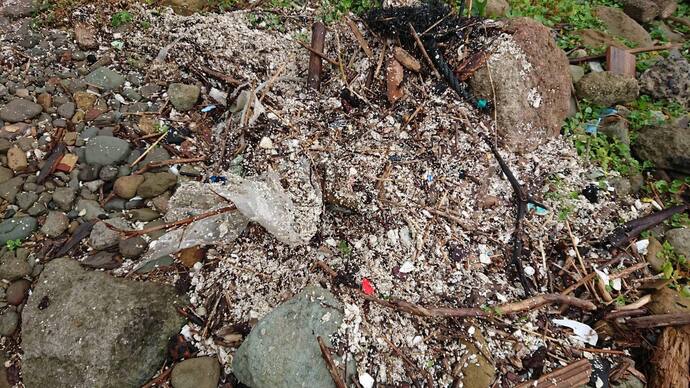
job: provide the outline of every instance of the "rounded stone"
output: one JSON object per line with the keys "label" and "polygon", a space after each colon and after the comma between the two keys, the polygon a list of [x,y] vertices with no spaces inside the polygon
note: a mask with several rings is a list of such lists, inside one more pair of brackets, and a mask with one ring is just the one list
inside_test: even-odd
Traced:
{"label": "rounded stone", "polygon": [[217,387],[220,376],[220,366],[217,360],[212,357],[200,357],[186,360],[176,365],[171,374],[171,383],[174,388],[213,388]]}
{"label": "rounded stone", "polygon": [[13,305],[20,305],[25,299],[31,286],[31,282],[25,279],[21,279],[14,282],[9,285],[6,291],[6,300],[8,304]]}
{"label": "rounded stone", "polygon": [[19,315],[16,311],[12,310],[7,310],[0,315],[0,335],[5,336],[11,336],[16,330],[19,324]]}

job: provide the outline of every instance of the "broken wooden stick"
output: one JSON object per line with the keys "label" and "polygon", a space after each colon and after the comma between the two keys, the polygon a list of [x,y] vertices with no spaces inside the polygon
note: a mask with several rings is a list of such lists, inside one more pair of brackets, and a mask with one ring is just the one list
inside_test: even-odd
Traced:
{"label": "broken wooden stick", "polygon": [[337,367],[336,367],[331,354],[326,344],[321,336],[317,336],[317,340],[324,360],[326,364],[328,370],[334,383],[337,388],[347,388],[345,383],[339,373]]}
{"label": "broken wooden stick", "polygon": [[144,235],[161,230],[168,229],[185,225],[190,224],[199,220],[220,214],[231,211],[236,210],[236,207],[233,205],[200,214],[195,216],[189,217],[176,221],[140,230],[122,230],[108,225],[109,228],[124,234],[128,238]]}
{"label": "broken wooden stick", "polygon": [[324,49],[326,29],[324,24],[320,22],[315,22],[312,26],[311,49],[312,49],[309,62],[307,81],[307,87],[315,90],[319,90],[321,81],[322,66],[321,57],[315,53],[317,52],[322,53]]}
{"label": "broken wooden stick", "polygon": [[517,388],[547,388],[570,387],[576,387],[583,386],[589,382],[592,371],[591,363],[587,359],[583,359],[558,369],[548,374],[544,375],[537,380],[525,382],[517,386]]}
{"label": "broken wooden stick", "polygon": [[688,376],[690,372],[690,326],[686,325],[681,327],[669,327],[665,328],[658,340],[651,361],[652,365],[649,386],[651,388],[663,388],[688,387]]}
{"label": "broken wooden stick", "polygon": [[131,174],[134,175],[139,175],[144,173],[150,170],[166,166],[178,164],[183,164],[199,162],[205,161],[207,157],[198,157],[194,158],[171,159],[157,162],[150,162],[140,169]]}
{"label": "broken wooden stick", "polygon": [[670,314],[661,314],[632,318],[627,321],[627,325],[633,328],[639,329],[672,326],[681,326],[690,324],[690,313],[672,313]]}
{"label": "broken wooden stick", "polygon": [[425,317],[452,317],[456,318],[475,317],[487,317],[501,315],[511,315],[533,310],[546,305],[557,304],[563,304],[578,307],[584,310],[592,311],[597,308],[592,302],[575,297],[558,294],[544,294],[535,296],[521,301],[508,303],[495,306],[486,309],[475,307],[454,308],[446,307],[424,307],[408,302],[396,299],[384,300],[377,297],[360,292],[361,296],[367,300],[371,301],[386,307],[398,310],[414,315]]}

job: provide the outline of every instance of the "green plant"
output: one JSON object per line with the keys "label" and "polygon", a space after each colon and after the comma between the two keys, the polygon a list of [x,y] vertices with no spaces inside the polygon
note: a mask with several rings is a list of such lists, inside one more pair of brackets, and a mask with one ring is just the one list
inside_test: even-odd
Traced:
{"label": "green plant", "polygon": [[338,244],[338,249],[341,255],[345,257],[349,257],[350,256],[352,252],[352,248],[350,244],[345,240],[340,240]]}
{"label": "green plant", "polygon": [[690,296],[690,290],[686,284],[688,280],[689,271],[690,267],[687,258],[682,255],[677,253],[669,242],[667,241],[662,244],[662,250],[657,254],[657,258],[664,260],[662,267],[662,272],[664,279],[671,281],[669,287],[677,290],[686,296]]}
{"label": "green plant", "polygon": [[285,29],[281,18],[278,14],[271,12],[257,12],[248,14],[248,20],[251,25],[258,28],[263,28],[271,30],[284,31]]}
{"label": "green plant", "polygon": [[349,12],[356,14],[361,14],[369,10],[381,6],[381,0],[321,0],[321,17],[324,22],[328,24],[332,23],[338,20]]}
{"label": "green plant", "polygon": [[114,13],[111,17],[111,26],[116,28],[131,22],[133,19],[133,17],[131,13],[127,11],[121,11]]}
{"label": "green plant", "polygon": [[14,251],[18,248],[21,247],[22,243],[20,239],[13,239],[15,240],[10,240],[6,241],[6,246],[9,251]]}

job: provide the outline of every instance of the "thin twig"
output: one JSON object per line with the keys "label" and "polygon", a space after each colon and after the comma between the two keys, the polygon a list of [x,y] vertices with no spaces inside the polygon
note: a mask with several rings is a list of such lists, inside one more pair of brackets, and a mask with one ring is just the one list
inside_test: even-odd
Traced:
{"label": "thin twig", "polygon": [[327,346],[321,336],[317,336],[317,339],[322,355],[332,379],[337,388],[347,388],[345,383],[340,375],[334,362],[331,354]]}
{"label": "thin twig", "polygon": [[410,32],[416,43],[419,49],[422,53],[427,62],[428,63],[437,79],[441,79],[441,76],[430,57],[420,39],[416,31],[411,23],[408,23],[409,28]]}
{"label": "thin twig", "polygon": [[127,230],[113,229],[119,232],[124,233],[127,238],[143,235],[162,230],[185,225],[195,222],[199,220],[220,214],[231,211],[236,210],[236,206],[232,206],[224,207],[216,210],[207,212],[194,216],[186,218],[176,221],[139,230]]}
{"label": "thin twig", "polygon": [[150,170],[166,166],[178,164],[185,164],[189,163],[202,162],[206,160],[206,157],[198,157],[194,158],[171,159],[157,162],[152,162],[147,164],[147,165],[131,174],[134,175],[139,175],[144,173]]}
{"label": "thin twig", "polygon": [[[427,388],[433,388],[433,381],[431,376],[428,371],[423,370],[420,368],[406,355],[390,340],[384,336],[383,338],[384,340],[397,356],[401,358],[406,365],[416,371],[420,374],[424,375],[427,382]],[[410,376],[411,380],[413,378]]]}
{"label": "thin twig", "polygon": [[131,168],[133,167],[143,159],[144,159],[147,154],[161,141],[167,136],[167,133],[163,133],[160,137],[143,152],[136,160],[131,163],[129,167]]}
{"label": "thin twig", "polygon": [[315,50],[306,44],[298,40],[297,42],[303,47],[312,53],[316,55],[322,59],[327,61],[327,62],[333,66],[338,67],[339,67],[339,63],[338,62],[331,59],[321,52]]}

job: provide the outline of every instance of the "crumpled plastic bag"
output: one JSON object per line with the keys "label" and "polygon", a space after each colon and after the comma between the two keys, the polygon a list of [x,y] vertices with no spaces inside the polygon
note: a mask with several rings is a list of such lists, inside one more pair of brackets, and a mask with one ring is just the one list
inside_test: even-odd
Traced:
{"label": "crumpled plastic bag", "polygon": [[318,195],[312,198],[313,206],[301,207],[296,205],[289,194],[281,186],[279,177],[274,171],[268,171],[258,179],[247,179],[234,175],[228,176],[226,185],[214,185],[214,191],[219,195],[231,201],[244,216],[259,224],[280,241],[291,246],[295,246],[308,243],[315,233],[321,210],[320,189]]}
{"label": "crumpled plastic bag", "polygon": [[225,212],[198,220],[186,226],[171,230],[151,243],[149,250],[137,268],[152,260],[191,247],[233,242],[243,231],[250,220],[261,225],[278,240],[290,246],[296,246],[308,243],[317,231],[322,209],[322,196],[319,184],[311,181],[309,164],[305,162],[300,167],[292,172],[293,184],[288,192],[280,185],[280,178],[276,172],[270,170],[258,177],[245,178],[228,173],[224,183],[183,182],[169,201],[169,210],[165,217],[166,222],[172,222],[230,206],[234,204],[238,210]]}

